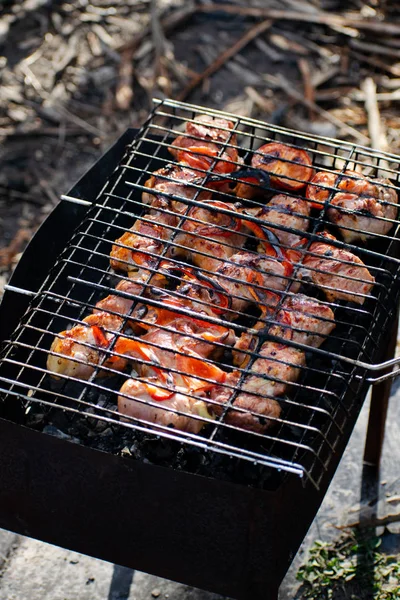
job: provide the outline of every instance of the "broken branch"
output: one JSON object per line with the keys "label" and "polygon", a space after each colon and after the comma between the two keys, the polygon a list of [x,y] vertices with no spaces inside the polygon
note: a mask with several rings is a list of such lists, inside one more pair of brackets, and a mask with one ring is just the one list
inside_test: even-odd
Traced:
{"label": "broken branch", "polygon": [[247,30],[245,34],[230,47],[219,56],[201,73],[192,79],[177,97],[178,101],[184,101],[190,93],[202,83],[206,79],[216,72],[230,59],[243,49],[247,45],[258,36],[267,30],[272,26],[272,20],[265,20]]}

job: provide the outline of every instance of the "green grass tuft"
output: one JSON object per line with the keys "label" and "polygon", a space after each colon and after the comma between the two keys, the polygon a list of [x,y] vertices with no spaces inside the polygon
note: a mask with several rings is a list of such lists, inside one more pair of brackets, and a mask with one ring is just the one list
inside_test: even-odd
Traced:
{"label": "green grass tuft", "polygon": [[301,567],[297,574],[297,579],[303,583],[301,598],[316,600],[400,600],[400,556],[392,556],[380,552],[381,538],[375,535],[374,531],[362,531],[355,530],[332,542],[326,542],[316,541],[310,551],[308,562]]}

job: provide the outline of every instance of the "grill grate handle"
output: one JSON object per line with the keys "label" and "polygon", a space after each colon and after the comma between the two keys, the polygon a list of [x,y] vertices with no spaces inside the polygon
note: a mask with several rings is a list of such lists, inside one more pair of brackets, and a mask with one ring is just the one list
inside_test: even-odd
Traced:
{"label": "grill grate handle", "polygon": [[379,371],[389,369],[397,366],[397,368],[392,370],[391,371],[380,376],[375,378],[371,377],[367,378],[367,382],[372,385],[376,385],[390,379],[394,379],[400,376],[400,360],[400,356],[381,363],[378,363],[373,365],[362,363],[362,366],[371,371]]}

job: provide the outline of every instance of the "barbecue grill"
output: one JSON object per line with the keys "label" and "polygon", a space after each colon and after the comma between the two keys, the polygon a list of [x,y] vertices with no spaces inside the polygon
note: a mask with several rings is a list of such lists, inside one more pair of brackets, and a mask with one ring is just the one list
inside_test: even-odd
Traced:
{"label": "barbecue grill", "polygon": [[[288,568],[317,511],[350,436],[370,384],[390,379],[396,372],[386,372],[397,360],[386,360],[387,339],[396,320],[399,288],[398,220],[387,235],[374,234],[364,242],[348,244],[338,239],[331,244],[351,251],[361,259],[376,280],[371,293],[362,304],[337,300],[329,303],[335,314],[336,328],[318,349],[288,341],[284,343],[306,351],[306,363],[286,394],[278,398],[282,412],[265,432],[245,431],[225,418],[234,405],[235,390],[230,403],[214,418],[205,415],[201,433],[189,433],[118,414],[116,400],[125,375],[104,364],[115,352],[114,341],[105,349],[87,381],[66,374],[55,379],[45,366],[53,339],[62,331],[83,321],[100,299],[112,293],[133,300],[116,336],[136,317],[133,309],[140,303],[161,309],[164,298],[151,293],[152,277],[158,273],[192,207],[208,206],[201,196],[215,176],[213,169],[197,168],[199,176],[192,199],[164,195],[187,205],[180,222],[173,230],[154,266],[148,269],[148,279],[137,296],[113,289],[127,274],[114,274],[108,261],[112,244],[138,220],[146,221],[149,214],[140,197],[152,172],[174,162],[167,150],[186,123],[203,114],[231,119],[235,126],[218,154],[235,145],[232,135],[236,134],[244,169],[259,146],[275,140],[308,150],[315,170],[338,171],[340,177],[347,169],[360,170],[368,177],[384,176],[399,191],[398,157],[344,142],[301,133],[250,119],[168,100],[156,103],[153,111],[140,130],[129,129],[61,201],[36,234],[21,259],[8,286],[1,306],[0,403],[0,526],[97,557],[233,597],[273,599]],[[303,258],[325,229],[334,230],[327,216],[330,198],[319,213],[310,214]],[[253,309],[230,318],[220,314],[208,318],[210,323],[228,323],[238,335],[253,328],[259,317]],[[180,262],[167,278],[168,293],[179,298]],[[218,191],[218,198],[233,208],[214,208],[232,216],[238,198],[225,189]],[[232,353],[224,347],[218,365],[232,371]],[[328,302],[309,281],[303,280],[303,292]],[[242,382],[258,355],[256,347],[242,373]],[[286,295],[301,268],[302,258],[287,282]],[[267,177],[261,183],[267,196],[276,193]],[[176,311],[189,319],[193,314],[188,307]],[[250,207],[266,201],[259,198],[247,202]],[[258,334],[261,342],[269,337],[265,329]],[[385,374],[372,377],[371,372],[385,370]],[[235,173],[225,175],[235,185]],[[290,231],[284,224],[275,228]]]}

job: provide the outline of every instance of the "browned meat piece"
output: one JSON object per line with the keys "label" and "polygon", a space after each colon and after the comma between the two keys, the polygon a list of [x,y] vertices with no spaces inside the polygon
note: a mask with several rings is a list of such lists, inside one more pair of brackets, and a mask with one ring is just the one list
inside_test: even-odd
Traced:
{"label": "browned meat piece", "polygon": [[[197,117],[194,121],[186,122],[186,135],[178,136],[173,142],[169,150],[176,160],[191,167],[206,170],[212,168],[213,173],[229,173],[237,169],[240,162],[236,147],[231,147],[237,145],[236,134],[232,134],[232,130],[234,126],[233,122],[220,118],[215,118],[205,115]],[[230,144],[222,151],[222,146],[227,143]],[[214,164],[216,157],[218,157],[218,161]]]}
{"label": "browned meat piece", "polygon": [[356,240],[365,240],[371,237],[375,234],[386,235],[392,228],[397,215],[398,210],[397,203],[398,199],[396,191],[393,187],[387,187],[384,185],[374,185],[372,190],[376,195],[375,197],[367,196],[363,196],[347,193],[337,193],[331,201],[331,206],[328,210],[328,217],[330,221],[337,225],[345,242],[351,243]]}
{"label": "browned meat piece", "polygon": [[207,271],[215,271],[225,259],[229,259],[243,244],[245,240],[244,236],[240,233],[241,223],[240,218],[222,213],[218,209],[232,210],[232,206],[223,202],[209,201],[210,208],[194,207],[189,211],[188,216],[181,228],[181,232],[177,235],[170,253],[174,258],[179,256],[190,257],[196,266]]}
{"label": "browned meat piece", "polygon": [[[281,243],[285,246],[290,247],[300,242],[302,236],[298,233],[307,231],[309,224],[310,205],[306,200],[296,197],[283,194],[278,194],[273,197],[266,206],[262,207],[256,215],[260,220],[265,222],[265,226],[273,232]],[[296,233],[287,231],[270,226],[270,224],[278,225],[296,230]]]}
{"label": "browned meat piece", "polygon": [[[244,392],[240,392],[232,405],[240,410],[229,408],[225,417],[224,422],[248,431],[263,432],[274,425],[276,419],[279,419],[282,411],[280,404],[276,399],[272,398],[258,396],[251,393]],[[223,412],[226,406],[231,400],[236,389],[240,378],[240,373],[236,371],[228,374],[223,386],[215,386],[210,393],[210,399],[213,402],[208,404],[208,411],[212,414],[220,416]]]}
{"label": "browned meat piece", "polygon": [[[156,424],[196,433],[204,426],[204,421],[193,419],[193,414],[212,419],[202,398],[211,389],[225,380],[226,373],[213,364],[202,359],[220,354],[220,350],[216,343],[233,344],[235,339],[233,331],[206,321],[189,317],[183,318],[176,314],[174,319],[172,310],[160,309],[157,314],[147,334],[138,339],[120,338],[116,344],[116,351],[136,361],[136,368],[142,379],[138,380],[129,379],[122,387],[120,393],[130,397],[119,396],[118,407],[120,412]],[[168,324],[168,329],[160,329],[159,324]],[[170,410],[177,410],[185,414],[178,415]]]}
{"label": "browned meat piece", "polygon": [[323,204],[328,200],[330,196],[335,194],[336,191],[346,191],[350,193],[362,193],[360,190],[364,189],[368,182],[363,175],[355,171],[347,170],[344,173],[323,171],[318,171],[311,180],[306,189],[306,198],[310,200],[311,206],[319,210],[323,209]]}
{"label": "browned meat piece", "polygon": [[172,232],[171,228],[162,222],[161,215],[150,215],[141,219],[137,219],[131,230],[124,233],[116,242],[112,247],[110,258],[111,267],[117,271],[134,272],[141,268],[146,270],[146,267],[154,267],[158,259],[156,255],[160,255],[164,247],[164,241],[169,240]]}
{"label": "browned meat piece", "polygon": [[274,306],[279,297],[270,292],[282,292],[289,288],[294,292],[298,290],[301,282],[297,281],[290,282],[291,273],[288,273],[286,263],[277,258],[245,251],[240,251],[231,257],[230,262],[226,262],[217,269],[216,276],[220,286],[226,290],[232,299],[232,308],[240,313],[252,302],[260,303],[269,306]]}
{"label": "browned meat piece", "polygon": [[331,333],[335,327],[334,314],[330,307],[319,301],[302,294],[295,294],[286,298],[276,318],[277,323],[269,328],[269,334],[313,347],[319,347]]}
{"label": "browned meat piece", "polygon": [[328,300],[333,301],[341,299],[363,304],[366,297],[370,294],[375,280],[362,261],[349,251],[330,245],[328,241],[336,239],[328,233],[323,233],[324,240],[312,243],[303,261],[304,267],[315,285],[323,290]]}
{"label": "browned meat piece", "polygon": [[[218,267],[214,275],[208,276],[222,296],[229,300],[228,306],[229,310],[221,310],[227,319],[236,318],[238,313],[243,312],[252,303],[270,307],[276,306],[279,296],[276,292],[284,291],[290,282],[286,273],[286,265],[278,259],[264,255],[246,251],[240,251]],[[205,285],[190,285],[184,284],[182,288],[189,298],[193,300],[193,306],[195,310],[207,310],[207,305],[213,308],[216,304],[215,297],[216,293],[215,289],[211,289]],[[293,282],[291,288],[297,290],[301,283]],[[195,303],[196,299],[202,302]]]}
{"label": "browned meat piece", "polygon": [[[333,311],[326,304],[302,294],[295,294],[286,298],[276,316],[270,311],[255,325],[254,330],[268,329],[269,334],[313,347],[319,347],[335,327]],[[233,358],[236,366],[245,368],[251,359],[251,355],[246,352],[254,352],[258,344],[258,337],[256,333],[244,332],[234,346]],[[275,321],[273,325],[268,324]]]}
{"label": "browned meat piece", "polygon": [[[122,319],[118,317],[105,312],[99,312],[83,319],[83,323],[75,326],[69,330],[60,332],[51,345],[50,351],[62,355],[58,356],[49,354],[47,360],[47,367],[55,376],[62,375],[86,380],[91,377],[104,354],[104,350],[108,349],[115,338],[122,325]],[[126,359],[109,355],[102,365],[120,371],[124,369],[127,363]]]}
{"label": "browned meat piece", "polygon": [[237,144],[236,134],[232,134],[231,130],[233,129],[234,123],[226,119],[219,117],[214,117],[207,115],[201,115],[193,120],[186,123],[186,131],[188,135],[192,135],[203,140],[221,144],[228,142],[230,138],[232,143]]}
{"label": "browned meat piece", "polygon": [[[98,302],[94,311],[94,313],[108,311],[115,313],[123,317],[128,315],[136,298],[132,298],[115,294],[111,294]],[[139,273],[139,277],[126,280],[121,280],[117,285],[115,289],[126,294],[132,294],[132,296],[140,295],[143,291],[144,287],[144,283],[147,278],[147,274]]]}
{"label": "browned meat piece", "polygon": [[[301,351],[282,344],[268,341],[263,344],[259,353],[260,357],[255,360],[251,368],[251,372],[246,377],[237,396],[233,402],[233,408],[227,412],[226,422],[241,428],[261,433],[267,430],[273,423],[270,419],[280,418],[281,408],[276,398],[284,394],[290,384],[296,382],[299,376],[301,367],[305,365],[305,354]],[[226,404],[233,395],[233,391],[222,386],[211,389],[211,399],[218,403]],[[223,382],[237,386],[239,376],[234,373]],[[210,406],[209,410],[218,411],[215,406]],[[242,408],[245,412],[236,411],[235,408]]]}
{"label": "browned meat piece", "polygon": [[[185,199],[193,199],[195,196],[198,201],[203,201],[211,198],[211,192],[199,189],[195,186],[200,186],[204,178],[202,174],[182,166],[170,164],[152,173],[154,174],[146,181],[145,186],[153,192],[143,192],[142,197],[143,203],[150,205],[153,210],[158,208],[178,213],[184,213],[188,208],[188,203],[184,202]],[[176,199],[170,198],[164,194],[172,195],[178,198],[183,198],[182,202]]]}
{"label": "browned meat piece", "polygon": [[[187,392],[186,388],[167,391],[164,386],[160,387],[160,381],[156,378],[148,378],[143,380],[128,379],[121,388],[118,398],[118,410],[121,414],[156,425],[172,428],[185,432],[198,433],[206,423],[203,419],[209,420],[213,417],[208,413],[206,403],[199,398],[195,399]],[[192,416],[202,417],[202,419],[196,419]]]}
{"label": "browned meat piece", "polygon": [[[271,142],[260,147],[254,154],[251,163],[251,167],[267,171],[270,175],[270,182],[271,186],[286,190],[297,192],[301,190],[309,181],[313,175],[312,161],[307,152],[299,148],[288,146],[279,142]],[[245,183],[239,183],[236,189],[236,195],[241,198],[251,198],[259,194],[263,195],[263,191],[254,186],[250,186]]]}

